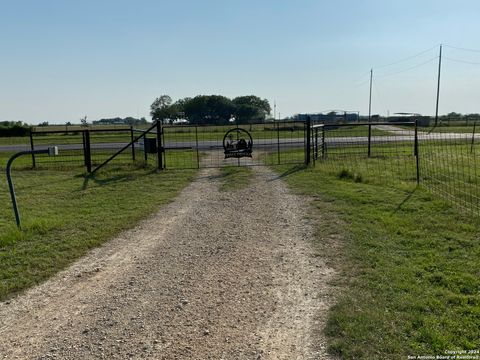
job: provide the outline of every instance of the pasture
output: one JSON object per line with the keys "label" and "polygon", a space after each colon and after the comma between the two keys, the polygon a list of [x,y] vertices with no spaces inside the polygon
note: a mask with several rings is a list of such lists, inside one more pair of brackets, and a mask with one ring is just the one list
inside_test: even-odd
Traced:
{"label": "pasture", "polygon": [[298,169],[285,166],[277,169],[293,190],[313,198],[311,218],[317,225],[317,256],[327,256],[329,262],[341,271],[334,284],[338,287],[339,300],[330,312],[326,332],[330,339],[329,350],[345,359],[388,359],[405,358],[409,355],[438,355],[449,349],[478,350],[480,335],[478,324],[480,320],[480,279],[478,271],[480,264],[480,244],[478,240],[479,219],[465,215],[430,193],[425,188],[416,186],[414,181],[389,181],[399,174],[389,172],[388,167],[383,167],[383,180],[369,174],[366,168],[325,169],[317,164],[316,168]]}

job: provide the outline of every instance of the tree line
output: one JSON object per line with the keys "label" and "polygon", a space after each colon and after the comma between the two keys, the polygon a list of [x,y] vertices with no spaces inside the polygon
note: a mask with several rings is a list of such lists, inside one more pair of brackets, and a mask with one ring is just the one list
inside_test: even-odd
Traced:
{"label": "tree line", "polygon": [[152,120],[162,121],[163,123],[172,122],[178,119],[185,119],[194,124],[227,124],[231,121],[241,124],[245,124],[264,121],[271,111],[269,101],[253,95],[241,96],[232,99],[219,95],[201,95],[191,98],[187,97],[173,102],[171,97],[167,95],[161,95],[150,105]]}
{"label": "tree line", "polygon": [[29,125],[20,121],[0,121],[0,137],[23,136],[27,136],[29,132],[30,128]]}

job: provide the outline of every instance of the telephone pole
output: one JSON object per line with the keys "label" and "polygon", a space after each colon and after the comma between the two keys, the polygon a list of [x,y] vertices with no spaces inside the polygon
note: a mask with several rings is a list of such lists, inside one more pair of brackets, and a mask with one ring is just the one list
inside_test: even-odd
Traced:
{"label": "telephone pole", "polygon": [[371,108],[372,90],[372,85],[373,73],[373,69],[371,69],[370,74],[370,83],[369,100],[369,113],[368,117],[370,123],[371,121]]}
{"label": "telephone pole", "polygon": [[438,73],[437,92],[436,99],[436,103],[435,122],[435,126],[437,126],[438,120],[438,113],[439,101],[440,81],[441,70],[442,50],[442,44],[440,44],[439,56]]}

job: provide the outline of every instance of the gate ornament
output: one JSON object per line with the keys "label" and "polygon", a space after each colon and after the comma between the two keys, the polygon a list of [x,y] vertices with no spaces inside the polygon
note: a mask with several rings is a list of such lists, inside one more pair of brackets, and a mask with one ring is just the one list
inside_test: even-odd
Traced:
{"label": "gate ornament", "polygon": [[241,128],[236,128],[234,129],[228,130],[223,139],[223,144],[225,159],[230,158],[252,157],[252,151],[253,141],[251,136],[249,132]]}

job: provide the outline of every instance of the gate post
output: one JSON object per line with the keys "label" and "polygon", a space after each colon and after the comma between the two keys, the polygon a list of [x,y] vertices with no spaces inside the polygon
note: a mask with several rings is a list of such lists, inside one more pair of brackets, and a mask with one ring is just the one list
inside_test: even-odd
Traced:
{"label": "gate post", "polygon": [[325,124],[323,124],[322,129],[322,159],[325,159],[326,152],[325,135]]}
{"label": "gate post", "polygon": [[417,185],[419,185],[420,181],[420,177],[419,158],[418,133],[417,120],[415,120],[415,128],[414,149],[416,160],[416,177]]}
{"label": "gate post", "polygon": [[310,150],[311,144],[311,120],[310,116],[307,116],[306,125],[306,137],[305,156],[305,165],[309,165],[311,161],[310,154],[311,148]]}
{"label": "gate post", "polygon": [[280,151],[280,127],[279,129],[280,124],[281,123],[277,122],[277,152],[278,164],[279,166],[281,162]]}
{"label": "gate post", "polygon": [[161,137],[162,133],[162,129],[160,121],[157,120],[156,126],[157,138],[157,168],[160,170],[164,169],[163,168],[163,156],[162,139]]}
{"label": "gate post", "polygon": [[32,167],[35,168],[36,168],[36,162],[34,150],[33,132],[33,127],[30,127],[30,131],[29,133],[30,139],[30,143],[32,154],[31,152],[32,160]]}
{"label": "gate post", "polygon": [[91,173],[91,153],[90,134],[89,130],[85,130],[84,133],[85,138],[84,155],[85,164],[87,168],[87,172],[90,173]]}
{"label": "gate post", "polygon": [[369,123],[368,128],[368,158],[372,157],[371,156],[371,123]]}
{"label": "gate post", "polygon": [[196,153],[197,165],[197,169],[200,169],[200,161],[199,152],[198,135],[198,124],[195,124],[195,130],[196,148]]}
{"label": "gate post", "polygon": [[135,150],[134,139],[133,126],[130,126],[130,140],[132,144],[132,159],[134,163],[135,161]]}

